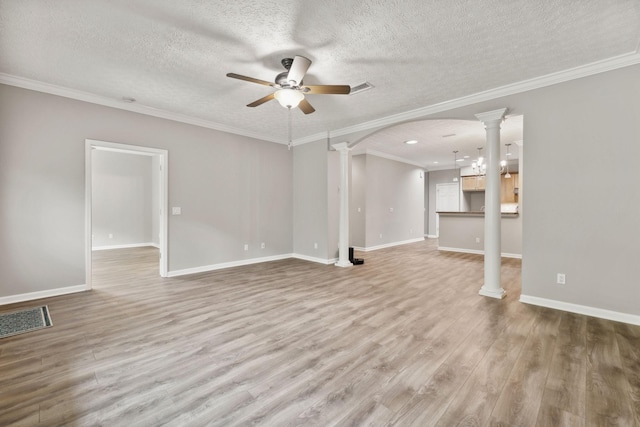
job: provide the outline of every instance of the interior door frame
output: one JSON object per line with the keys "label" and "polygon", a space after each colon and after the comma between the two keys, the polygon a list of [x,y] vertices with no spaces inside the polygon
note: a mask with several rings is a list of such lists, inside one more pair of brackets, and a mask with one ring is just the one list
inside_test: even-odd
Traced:
{"label": "interior door frame", "polygon": [[86,289],[92,289],[92,154],[93,149],[100,149],[115,152],[152,156],[159,156],[160,169],[159,176],[159,201],[160,207],[159,238],[160,256],[159,267],[160,277],[168,277],[168,150],[89,139],[85,139],[85,258],[86,280]]}

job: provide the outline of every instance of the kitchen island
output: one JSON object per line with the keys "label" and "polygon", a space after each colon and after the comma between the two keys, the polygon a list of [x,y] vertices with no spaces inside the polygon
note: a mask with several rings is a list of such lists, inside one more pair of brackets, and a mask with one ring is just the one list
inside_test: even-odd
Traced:
{"label": "kitchen island", "polygon": [[[484,211],[469,211],[463,212],[453,211],[445,211],[436,213],[439,215],[439,250],[448,251],[480,254],[484,253]],[[522,250],[522,228],[521,215],[517,212],[501,212],[501,251],[503,257],[521,258]]]}

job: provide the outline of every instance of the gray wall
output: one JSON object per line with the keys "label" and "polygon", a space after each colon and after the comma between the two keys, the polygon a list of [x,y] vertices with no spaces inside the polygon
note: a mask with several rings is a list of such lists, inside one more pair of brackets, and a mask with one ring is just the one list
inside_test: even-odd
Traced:
{"label": "gray wall", "polygon": [[160,196],[161,187],[160,184],[160,155],[155,155],[151,157],[152,161],[151,171],[152,186],[151,191],[152,198],[151,199],[151,238],[150,242],[154,245],[159,247],[160,243],[159,235],[160,233],[160,217],[161,213]]}
{"label": "gray wall", "polygon": [[331,260],[337,260],[339,253],[339,229],[340,207],[340,181],[341,177],[340,158],[340,153],[334,150],[330,150],[327,155],[327,186],[328,226],[327,244],[328,250],[327,257]]}
{"label": "gray wall", "polygon": [[[484,215],[469,215],[465,216],[459,215],[440,215],[440,234],[438,242],[440,248],[456,249],[461,251],[480,252],[484,253]],[[508,216],[506,215],[501,218],[501,252],[504,256],[517,257],[522,254],[522,239],[521,222],[519,216]],[[479,242],[476,242],[476,238],[479,238]]]}
{"label": "gray wall", "polygon": [[[454,182],[452,178],[459,176],[459,170],[455,169],[449,170],[441,170],[428,172],[428,203],[427,207],[428,225],[427,235],[431,236],[436,236],[436,184],[449,183]],[[464,200],[461,193],[460,200],[462,210],[466,210],[466,206],[463,204]]]}
{"label": "gray wall", "polygon": [[[329,258],[328,239],[328,198],[327,194],[328,188],[328,158],[326,141],[319,141],[296,146],[292,149],[293,154],[293,252],[296,254],[319,259],[325,259]],[[319,248],[313,247],[316,242]]]}
{"label": "gray wall", "polygon": [[365,154],[352,156],[351,179],[350,208],[350,245],[363,248],[366,246],[366,193],[367,186],[366,173],[366,161],[367,157]]}
{"label": "gray wall", "polygon": [[153,227],[153,221],[152,214],[156,212],[152,205],[154,198],[157,204],[158,197],[153,195],[154,189],[152,175],[152,157],[99,150],[92,150],[92,225],[93,247],[117,246],[124,245],[152,243]]}
{"label": "gray wall", "polygon": [[[350,206],[350,217],[354,218],[356,230],[361,233],[364,221],[364,242],[350,242],[355,246],[369,248],[423,238],[424,234],[424,174],[419,167],[369,154],[354,156],[352,164],[353,191]],[[358,207],[362,207],[361,212],[357,212]]]}
{"label": "gray wall", "polygon": [[[292,155],[286,146],[32,91],[0,85],[0,255],[0,270],[4,274],[0,286],[0,297],[85,284],[84,202],[85,198],[85,138],[165,149],[169,151],[169,204],[182,207],[182,216],[169,216],[169,270],[173,271],[248,259],[292,253]],[[260,249],[260,242],[266,242],[266,249]],[[249,244],[249,252],[243,249],[243,244]]]}
{"label": "gray wall", "polygon": [[[510,114],[524,114],[523,161],[520,170],[524,198],[520,200],[523,236],[522,293],[528,296],[640,316],[640,297],[638,251],[637,245],[640,240],[639,214],[640,210],[640,187],[635,169],[640,155],[640,78],[640,64],[623,68],[423,117],[434,119],[473,119],[475,114],[507,107]],[[566,285],[556,285],[556,273],[566,273]],[[352,138],[346,134],[340,138],[356,141],[363,136],[360,131]],[[430,231],[434,229],[434,219],[429,218]],[[431,173],[429,187],[435,185]]]}
{"label": "gray wall", "polygon": [[429,173],[423,170],[424,184],[424,195],[423,193],[424,201],[424,214],[423,212],[424,220],[424,228],[423,228],[425,238],[428,234],[429,228],[429,211],[430,207],[429,198],[429,188],[430,186]]}
{"label": "gray wall", "polygon": [[[638,243],[640,239],[640,186],[636,170],[640,151],[640,66],[634,66],[523,94],[521,103],[524,114],[524,159],[526,195],[523,203],[525,219],[523,234],[523,294],[627,313],[640,315],[640,264],[638,260]],[[555,283],[557,273],[565,273],[567,282],[563,287]],[[586,170],[587,165],[595,166],[591,172]]]}

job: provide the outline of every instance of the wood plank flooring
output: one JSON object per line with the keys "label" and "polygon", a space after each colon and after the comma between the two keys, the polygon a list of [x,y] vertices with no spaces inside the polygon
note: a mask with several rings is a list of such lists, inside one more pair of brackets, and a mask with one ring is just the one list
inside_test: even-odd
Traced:
{"label": "wood plank flooring", "polygon": [[[435,239],[419,243],[359,254],[366,264],[345,269],[292,259],[169,279],[158,278],[158,252],[148,247],[94,253],[94,291],[47,299],[54,327],[0,340],[0,426],[250,426],[435,426],[640,426],[640,327],[520,304],[520,261],[504,258],[501,272],[508,298],[499,301],[477,295],[483,280],[482,256],[438,252]],[[30,302],[0,307],[0,312],[38,304]]]}

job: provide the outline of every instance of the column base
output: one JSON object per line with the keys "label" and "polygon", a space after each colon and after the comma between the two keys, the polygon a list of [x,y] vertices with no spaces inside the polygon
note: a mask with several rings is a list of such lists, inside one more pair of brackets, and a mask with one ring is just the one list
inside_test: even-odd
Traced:
{"label": "column base", "polygon": [[506,296],[506,292],[504,289],[500,288],[496,290],[492,289],[488,289],[488,288],[484,286],[480,289],[479,293],[480,295],[494,298],[498,299],[502,299]]}
{"label": "column base", "polygon": [[349,261],[348,260],[346,261],[339,261],[334,264],[335,266],[342,267],[350,267],[354,265]]}

